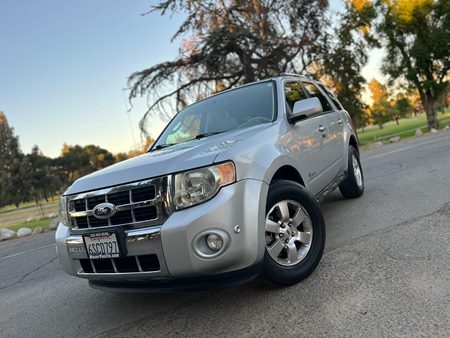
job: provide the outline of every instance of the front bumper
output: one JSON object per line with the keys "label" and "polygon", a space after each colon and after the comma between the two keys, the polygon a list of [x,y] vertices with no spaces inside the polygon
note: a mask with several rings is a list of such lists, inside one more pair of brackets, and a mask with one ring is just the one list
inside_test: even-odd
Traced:
{"label": "front bumper", "polygon": [[[72,275],[88,279],[98,286],[113,283],[121,286],[128,285],[132,286],[146,281],[157,282],[160,287],[165,281],[169,284],[176,280],[181,281],[207,277],[219,276],[235,271],[245,270],[261,262],[264,254],[264,215],[268,186],[265,182],[247,179],[222,188],[214,198],[198,206],[175,212],[161,225],[128,230],[124,228],[125,245],[128,258],[137,257],[137,262],[142,257],[153,255],[158,258],[159,263],[156,269],[143,271],[139,264],[139,271],[129,272],[110,272],[86,271],[81,263],[88,261],[88,257],[81,234],[72,234],[67,226],[60,224],[56,233],[56,244],[59,258],[66,272]],[[196,254],[193,248],[194,238],[203,231],[214,229],[224,231],[229,235],[229,242],[227,248],[219,256],[212,258],[204,258]],[[236,233],[234,229],[237,224],[240,228],[240,232]]]}
{"label": "front bumper", "polygon": [[104,291],[108,291],[130,293],[168,293],[180,291],[184,292],[189,291],[201,291],[234,287],[250,281],[260,275],[262,268],[262,262],[241,270],[216,275],[212,275],[204,277],[178,278],[158,280],[148,280],[140,282],[114,282],[90,281],[89,285],[94,288]]}

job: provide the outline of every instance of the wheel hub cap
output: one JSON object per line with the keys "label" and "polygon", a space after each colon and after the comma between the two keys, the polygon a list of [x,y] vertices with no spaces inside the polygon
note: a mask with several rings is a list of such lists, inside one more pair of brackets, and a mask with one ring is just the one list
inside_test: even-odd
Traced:
{"label": "wheel hub cap", "polygon": [[363,184],[361,168],[360,167],[358,160],[355,155],[352,155],[352,161],[354,174],[357,185],[361,188]]}
{"label": "wheel hub cap", "polygon": [[313,232],[311,220],[307,212],[298,202],[291,200],[283,200],[274,205],[267,214],[266,221],[266,247],[271,258],[279,264],[285,266],[292,266],[302,261],[308,253],[311,247]]}

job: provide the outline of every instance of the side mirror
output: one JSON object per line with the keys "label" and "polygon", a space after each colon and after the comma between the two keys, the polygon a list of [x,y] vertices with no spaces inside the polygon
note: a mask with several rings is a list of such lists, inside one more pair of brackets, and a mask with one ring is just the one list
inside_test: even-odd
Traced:
{"label": "side mirror", "polygon": [[291,116],[289,118],[289,122],[293,123],[299,120],[304,119],[313,115],[319,114],[323,112],[322,106],[319,99],[316,97],[313,97],[295,102]]}

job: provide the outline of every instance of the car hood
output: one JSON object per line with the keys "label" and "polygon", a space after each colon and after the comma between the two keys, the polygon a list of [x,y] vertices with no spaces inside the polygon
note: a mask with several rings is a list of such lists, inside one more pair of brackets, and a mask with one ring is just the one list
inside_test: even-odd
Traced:
{"label": "car hood", "polygon": [[219,153],[234,146],[235,144],[246,140],[255,134],[260,132],[270,127],[273,123],[261,125],[210,136],[199,140],[195,140],[154,151],[126,160],[90,174],[77,180],[65,191],[64,195],[69,195],[114,186],[165,175],[204,166],[211,165]]}

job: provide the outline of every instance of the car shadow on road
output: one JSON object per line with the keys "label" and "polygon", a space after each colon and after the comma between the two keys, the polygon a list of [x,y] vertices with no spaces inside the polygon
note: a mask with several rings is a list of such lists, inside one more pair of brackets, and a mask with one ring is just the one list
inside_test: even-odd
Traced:
{"label": "car shadow on road", "polygon": [[[205,291],[167,293],[163,294],[128,294],[124,293],[118,294],[109,294],[107,300],[103,299],[102,302],[110,311],[115,312],[114,317],[120,317],[121,313],[126,312],[129,316],[129,308],[138,315],[125,325],[117,323],[117,327],[99,334],[99,336],[122,336],[122,334],[153,335],[164,332],[168,336],[176,336],[180,334],[190,336],[195,335],[202,330],[205,322],[224,322],[218,325],[230,326],[236,328],[259,322],[264,318],[258,318],[264,314],[254,310],[264,306],[273,306],[273,300],[281,300],[287,298],[290,293],[301,285],[301,283],[291,287],[279,287],[268,285],[259,280],[254,280],[238,287]],[[104,293],[97,291],[98,298],[104,298]],[[188,327],[196,332],[189,332]],[[236,314],[242,312],[242,317]],[[237,321],[232,324],[228,321]]]}

